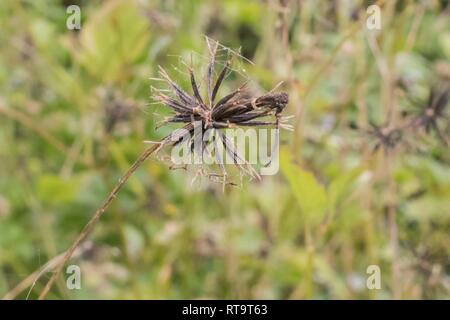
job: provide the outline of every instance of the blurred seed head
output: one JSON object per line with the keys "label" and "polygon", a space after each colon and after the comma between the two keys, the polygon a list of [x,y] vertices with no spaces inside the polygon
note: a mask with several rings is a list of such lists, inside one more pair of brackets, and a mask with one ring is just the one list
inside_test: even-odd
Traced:
{"label": "blurred seed head", "polygon": [[112,133],[120,123],[123,123],[129,120],[133,106],[133,101],[124,98],[117,92],[111,89],[107,88],[99,90],[99,95],[101,99],[103,104],[104,115],[104,130],[108,133]]}
{"label": "blurred seed head", "polygon": [[430,89],[429,95],[427,100],[425,103],[419,104],[416,113],[413,123],[415,127],[424,129],[426,133],[434,132],[436,135],[443,143],[449,145],[443,133],[445,130],[440,128],[440,121],[443,127],[448,127],[450,123],[450,118],[445,112],[449,103],[450,95],[450,88],[447,86],[440,85],[442,86],[435,86]]}
{"label": "blurred seed head", "polygon": [[369,135],[374,139],[374,151],[379,150],[377,149],[382,148],[386,151],[389,151],[393,149],[401,142],[402,138],[402,130],[399,128],[390,128],[386,126],[382,127],[378,126],[371,122],[371,129],[368,130]]}

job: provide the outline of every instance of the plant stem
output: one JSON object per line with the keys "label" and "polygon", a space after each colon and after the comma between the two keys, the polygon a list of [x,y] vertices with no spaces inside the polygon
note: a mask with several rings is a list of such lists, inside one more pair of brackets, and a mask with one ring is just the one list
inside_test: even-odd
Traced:
{"label": "plant stem", "polygon": [[391,254],[392,284],[392,293],[394,299],[401,299],[400,274],[399,255],[399,251],[398,228],[396,220],[396,192],[395,183],[393,175],[393,161],[394,155],[387,155],[388,179],[388,196],[388,204],[388,217],[389,239]]}
{"label": "plant stem", "polygon": [[[41,276],[50,270],[54,269],[58,264],[63,259],[65,252],[63,252],[50,260],[44,265],[38,269],[28,276],[2,297],[2,300],[12,300],[16,298],[20,294],[24,291],[31,286],[28,292],[31,292],[37,281]],[[91,242],[85,242],[80,246],[76,249],[73,255],[77,257],[81,255],[86,251],[88,251],[91,247]]]}
{"label": "plant stem", "polygon": [[38,297],[39,300],[43,300],[60,274],[64,266],[77,248],[88,235],[96,223],[100,218],[115,198],[125,183],[152,153],[158,150],[162,145],[162,143],[158,143],[146,149],[120,179],[103,203],[96,211],[92,217],[82,230],[78,237],[67,251],[62,260],[58,264],[55,271]]}

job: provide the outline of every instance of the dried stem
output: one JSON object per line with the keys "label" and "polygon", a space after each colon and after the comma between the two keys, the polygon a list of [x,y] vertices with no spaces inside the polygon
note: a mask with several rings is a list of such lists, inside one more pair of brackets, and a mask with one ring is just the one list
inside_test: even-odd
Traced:
{"label": "dried stem", "polygon": [[396,191],[395,182],[393,176],[393,163],[395,156],[391,153],[386,155],[387,179],[388,179],[387,184],[388,191],[387,198],[388,221],[389,235],[389,239],[391,254],[392,283],[392,293],[394,299],[400,299],[401,297],[400,269],[399,258],[399,249],[398,228],[396,220]]}
{"label": "dried stem", "polygon": [[[32,290],[38,279],[50,270],[54,269],[62,260],[66,252],[63,252],[50,260],[44,265],[34,272],[28,276],[7,293],[3,296],[2,300],[10,300],[14,299],[25,290],[31,286],[29,293]],[[91,243],[86,241],[83,245],[78,247],[74,252],[73,256],[79,256],[83,254],[83,253],[91,248]]]}
{"label": "dried stem", "polygon": [[83,229],[77,238],[71,246],[66,252],[63,259],[57,264],[56,269],[37,299],[43,300],[60,274],[64,266],[71,257],[77,248],[89,234],[97,222],[112,202],[125,183],[132,175],[143,163],[148,157],[163,146],[163,143],[158,143],[146,149],[137,159],[134,163],[120,179],[103,203],[96,211],[95,213]]}

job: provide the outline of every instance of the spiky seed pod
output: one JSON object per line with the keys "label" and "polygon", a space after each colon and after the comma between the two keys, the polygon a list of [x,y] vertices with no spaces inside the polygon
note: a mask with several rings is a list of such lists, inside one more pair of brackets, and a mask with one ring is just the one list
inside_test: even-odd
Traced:
{"label": "spiky seed pod", "polygon": [[[192,94],[187,92],[171,78],[163,68],[159,67],[160,80],[164,81],[168,86],[171,93],[167,94],[166,90],[156,89],[153,98],[171,109],[175,113],[164,120],[162,124],[171,123],[182,123],[185,130],[176,130],[162,141],[166,144],[171,143],[175,144],[184,140],[186,133],[193,137],[194,129],[194,122],[201,121],[203,129],[215,129],[219,131],[226,128],[247,127],[259,127],[264,126],[291,130],[292,128],[281,115],[288,102],[288,94],[284,92],[271,92],[258,96],[253,96],[246,88],[246,83],[234,91],[217,99],[220,87],[226,75],[230,72],[231,60],[226,61],[215,80],[214,79],[217,49],[219,45],[217,41],[207,41],[210,54],[206,77],[207,97],[202,97],[197,81],[192,68],[188,67]],[[235,150],[234,146],[222,133],[218,132],[218,136],[226,150],[237,161],[246,161]],[[259,178],[254,170],[249,170],[250,175]]]}
{"label": "spiky seed pod", "polygon": [[424,128],[427,133],[434,131],[440,140],[446,144],[447,144],[447,140],[444,137],[438,125],[438,120],[444,120],[448,125],[450,121],[448,117],[445,113],[445,108],[447,107],[450,97],[450,89],[447,87],[440,86],[442,87],[435,87],[431,88],[428,98],[427,103],[423,104],[419,107],[419,112],[415,119],[414,123],[416,126]]}

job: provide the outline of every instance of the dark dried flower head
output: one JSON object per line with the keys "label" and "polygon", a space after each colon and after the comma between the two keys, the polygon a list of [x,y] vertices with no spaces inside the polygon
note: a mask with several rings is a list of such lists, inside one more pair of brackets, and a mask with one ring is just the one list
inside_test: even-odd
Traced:
{"label": "dark dried flower head", "polygon": [[438,125],[438,120],[444,120],[448,125],[449,119],[445,112],[445,108],[447,107],[450,97],[450,89],[447,87],[433,87],[430,92],[427,102],[420,107],[419,112],[414,123],[418,126],[424,128],[426,132],[434,131],[439,138],[446,144],[446,141]]}
{"label": "dark dried flower head", "polygon": [[[286,123],[286,118],[281,117],[281,113],[288,103],[288,94],[283,92],[271,92],[258,96],[254,96],[246,88],[246,83],[233,92],[223,95],[219,98],[219,90],[224,79],[231,71],[231,59],[227,59],[216,77],[215,68],[219,42],[207,39],[210,59],[206,69],[206,96],[202,95],[192,68],[188,66],[189,80],[191,88],[189,93],[174,81],[163,68],[159,67],[160,80],[164,81],[169,86],[169,91],[161,89],[156,89],[153,98],[171,109],[175,113],[164,120],[162,124],[171,123],[184,123],[183,131],[176,130],[164,139],[165,144],[176,144],[184,140],[187,131],[191,138],[194,132],[194,122],[201,122],[203,128],[217,130],[220,142],[225,147],[226,151],[232,154],[233,159],[243,161],[242,157],[236,152],[232,143],[224,135],[220,133],[220,129],[241,127],[258,127],[262,126],[278,128],[291,129],[290,125]],[[247,171],[252,177],[259,177],[252,168]]]}
{"label": "dark dried flower head", "polygon": [[368,132],[370,136],[374,138],[375,142],[374,147],[374,151],[378,150],[381,146],[386,152],[392,149],[401,141],[402,137],[402,132],[400,128],[379,127],[371,122],[371,128]]}
{"label": "dark dried flower head", "polygon": [[103,89],[98,92],[100,96],[103,101],[105,115],[104,124],[105,131],[109,133],[113,132],[116,126],[121,123],[127,121],[130,117],[131,112],[133,107],[133,102],[129,100],[124,99],[119,93],[115,92],[110,89]]}

